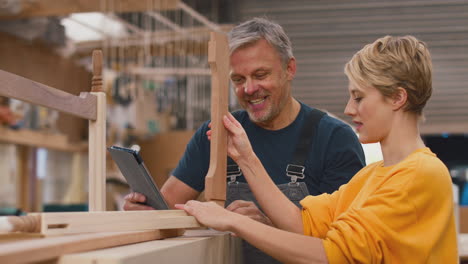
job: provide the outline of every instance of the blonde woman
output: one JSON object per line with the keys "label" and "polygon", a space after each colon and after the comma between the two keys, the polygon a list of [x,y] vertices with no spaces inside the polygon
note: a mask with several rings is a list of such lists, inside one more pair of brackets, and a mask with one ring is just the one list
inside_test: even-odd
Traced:
{"label": "blonde woman", "polygon": [[302,211],[292,204],[274,185],[253,151],[242,127],[231,115],[224,116],[224,123],[229,132],[228,153],[240,167],[262,208],[277,228],[265,225],[244,216],[230,212],[212,203],[201,203],[193,200],[177,207],[185,210],[204,224],[218,230],[231,231],[280,261],[291,263],[457,263],[457,246],[452,197],[452,184],[447,168],[424,144],[419,133],[419,125],[424,107],[432,94],[432,65],[429,51],[424,43],[411,36],[399,37],[386,36],[364,47],[345,65],[345,72],[349,80],[348,90],[350,97],[344,112],[351,117],[356,126],[362,143],[380,142],[384,160],[369,165],[358,172],[349,183],[330,195],[309,196],[301,201]]}

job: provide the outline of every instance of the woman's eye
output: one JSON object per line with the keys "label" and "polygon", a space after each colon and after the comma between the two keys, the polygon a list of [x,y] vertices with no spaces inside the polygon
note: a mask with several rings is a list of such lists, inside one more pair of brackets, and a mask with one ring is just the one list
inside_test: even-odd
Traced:
{"label": "woman's eye", "polygon": [[353,99],[357,102],[360,102],[362,99],[362,97],[357,97]]}

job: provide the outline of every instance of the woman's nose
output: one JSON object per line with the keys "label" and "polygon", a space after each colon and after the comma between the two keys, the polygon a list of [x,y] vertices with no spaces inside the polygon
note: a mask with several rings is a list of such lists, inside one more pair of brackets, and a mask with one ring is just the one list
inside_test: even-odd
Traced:
{"label": "woman's nose", "polygon": [[344,114],[350,116],[354,116],[356,112],[355,110],[354,101],[350,98],[348,101],[346,106],[344,110]]}

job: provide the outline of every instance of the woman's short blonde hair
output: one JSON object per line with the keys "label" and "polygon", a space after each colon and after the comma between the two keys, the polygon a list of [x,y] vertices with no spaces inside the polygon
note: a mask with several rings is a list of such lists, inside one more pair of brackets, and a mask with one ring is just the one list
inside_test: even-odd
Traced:
{"label": "woman's short blonde hair", "polygon": [[345,73],[349,80],[359,85],[376,87],[385,97],[392,97],[396,92],[398,87],[404,88],[408,95],[408,100],[403,110],[413,112],[420,115],[432,93],[432,65],[430,53],[425,43],[412,36],[396,37],[390,36],[377,39],[374,43],[366,45],[364,48],[357,52],[345,66]]}

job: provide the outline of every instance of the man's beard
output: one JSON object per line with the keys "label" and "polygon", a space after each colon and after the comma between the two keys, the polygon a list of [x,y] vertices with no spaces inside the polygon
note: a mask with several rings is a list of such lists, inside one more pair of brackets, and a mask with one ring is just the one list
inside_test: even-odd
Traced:
{"label": "man's beard", "polygon": [[279,113],[279,112],[278,108],[276,108],[270,107],[262,112],[266,112],[260,116],[255,115],[255,114],[248,110],[246,110],[248,114],[251,121],[255,123],[266,123],[274,119]]}

